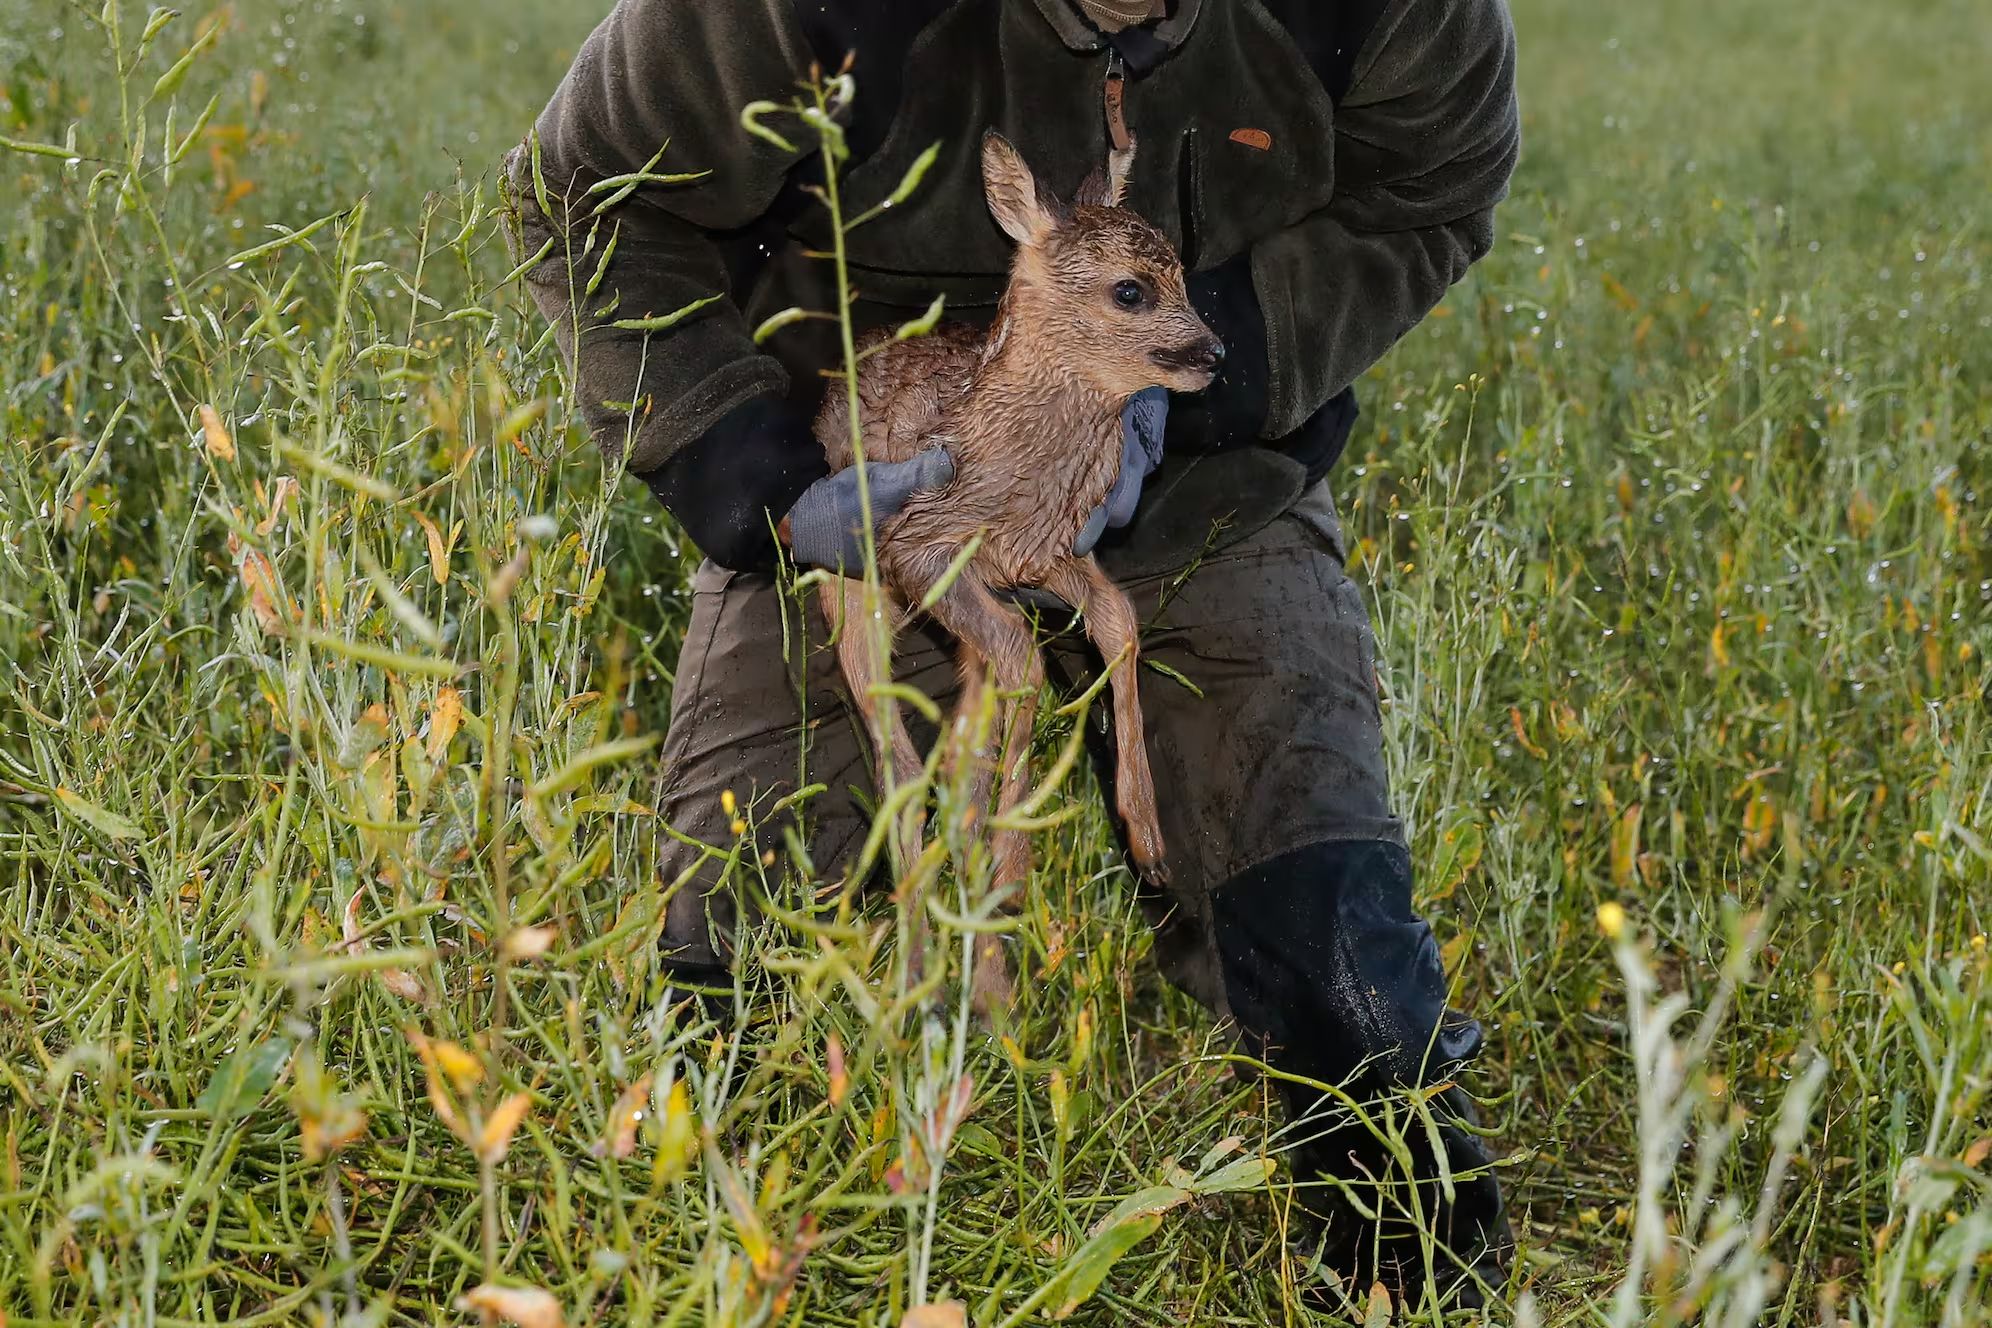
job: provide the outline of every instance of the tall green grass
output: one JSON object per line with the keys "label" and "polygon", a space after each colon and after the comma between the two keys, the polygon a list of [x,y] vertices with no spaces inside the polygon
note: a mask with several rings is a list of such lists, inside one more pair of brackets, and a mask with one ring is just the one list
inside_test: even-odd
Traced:
{"label": "tall green grass", "polygon": [[[773,900],[730,1032],[661,1005],[655,763],[694,555],[647,498],[598,464],[501,240],[490,163],[524,128],[593,14],[550,5],[235,4],[152,22],[140,8],[22,0],[0,12],[0,393],[0,1133],[0,1305],[11,1322],[460,1321],[474,1287],[544,1288],[571,1322],[895,1324],[918,1302],[958,1302],[975,1325],[1022,1323],[1070,1305],[1073,1322],[1302,1323],[1313,1270],[1295,1246],[1279,1114],[1199,1011],[1156,979],[1139,913],[1083,777],[1059,795],[1019,934],[1033,972],[1006,1039],[981,1036],[938,985],[908,984],[893,911],[737,855],[736,877]],[[1992,1238],[1988,641],[1988,344],[1986,14],[1965,2],[1596,6],[1520,0],[1528,154],[1496,253],[1363,387],[1367,421],[1336,481],[1381,631],[1392,769],[1462,1000],[1490,1024],[1484,1094],[1527,1251],[1507,1294],[1521,1322],[1985,1323]],[[1368,1288],[1345,1288],[1350,1321],[1371,1317]]]}

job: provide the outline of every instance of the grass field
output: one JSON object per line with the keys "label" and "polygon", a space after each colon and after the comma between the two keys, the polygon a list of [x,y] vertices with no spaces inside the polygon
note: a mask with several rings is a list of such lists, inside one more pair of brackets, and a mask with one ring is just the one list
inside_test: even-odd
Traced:
{"label": "grass field", "polygon": [[[550,90],[602,0],[236,0],[149,25],[144,5],[0,0],[0,1279],[0,1323],[464,1322],[473,1287],[544,1288],[572,1323],[896,1325],[917,1303],[961,1301],[969,1323],[1332,1323],[1299,1302],[1312,1271],[1282,1243],[1293,1204],[1265,1082],[1238,1076],[1200,1010],[1163,986],[1096,809],[1047,831],[1022,934],[1035,970],[1007,1043],[980,1036],[948,993],[908,989],[889,901],[812,895],[778,869],[734,1037],[659,1008],[651,740],[663,724],[693,555],[638,486],[605,474],[571,415],[543,329],[507,273],[490,170]],[[1366,418],[1336,481],[1382,633],[1390,753],[1429,908],[1491,1049],[1478,1075],[1526,1246],[1502,1319],[1549,1324],[1992,1324],[1992,714],[1992,277],[1985,216],[1992,185],[1992,10],[1969,1],[1517,1],[1528,147],[1496,251],[1363,386]],[[1079,780],[1049,806],[1092,806]]]}

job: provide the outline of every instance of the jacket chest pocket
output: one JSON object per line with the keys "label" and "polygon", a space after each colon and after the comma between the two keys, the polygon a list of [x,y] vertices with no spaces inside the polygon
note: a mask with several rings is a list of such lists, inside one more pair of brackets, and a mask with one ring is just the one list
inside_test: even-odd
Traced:
{"label": "jacket chest pocket", "polygon": [[1128,88],[1128,119],[1141,147],[1130,202],[1172,234],[1192,270],[1213,267],[1329,205],[1335,194],[1335,109],[1324,85],[1283,29],[1255,4],[1206,5],[1198,27],[1179,54]]}

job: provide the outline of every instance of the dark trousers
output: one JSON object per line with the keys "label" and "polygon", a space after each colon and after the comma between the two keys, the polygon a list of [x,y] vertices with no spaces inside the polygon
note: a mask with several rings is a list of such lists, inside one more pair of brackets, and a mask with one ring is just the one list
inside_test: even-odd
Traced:
{"label": "dark trousers", "polygon": [[[1479,1050],[1479,1026],[1446,1010],[1446,979],[1430,929],[1413,911],[1404,831],[1389,807],[1371,628],[1360,588],[1346,575],[1342,528],[1325,483],[1271,524],[1175,573],[1125,582],[1143,622],[1142,652],[1196,686],[1145,668],[1140,689],[1172,884],[1149,903],[1164,975],[1236,1027],[1244,1044],[1290,1076],[1340,1085],[1360,1099],[1385,1088],[1434,1083]],[[829,875],[864,841],[872,761],[830,650],[796,648],[800,638],[822,642],[828,630],[812,605],[806,633],[796,631],[798,607],[765,575],[730,572],[708,563],[699,572],[663,756],[668,781],[661,812],[676,829],[705,844],[732,842],[721,791],[732,789],[741,806],[765,808],[807,779],[827,786],[802,813],[817,868]],[[1437,1206],[1428,1146],[1421,1208],[1387,1199],[1401,1220],[1350,1224],[1346,1206],[1320,1190],[1333,1238],[1388,1259],[1413,1210],[1441,1240],[1467,1250],[1498,1226],[1500,1203],[1492,1177],[1457,1179],[1455,1204]],[[669,960],[689,980],[722,978],[731,960],[737,908],[709,863],[671,901],[665,932]],[[1336,1175],[1358,1186],[1386,1180],[1387,1158],[1364,1130],[1302,1125],[1320,1136],[1297,1153],[1297,1171]],[[917,624],[900,636],[894,674],[946,707],[956,690],[954,644],[930,625]],[[1485,1166],[1455,1093],[1437,1105],[1454,1171]],[[1046,641],[1051,677],[1075,682],[1099,668],[1076,632]],[[697,867],[700,850],[673,841],[663,853],[666,880]],[[1286,1094],[1297,1117],[1317,1109],[1319,1092],[1290,1083]],[[757,821],[767,847],[780,850],[782,822]]]}

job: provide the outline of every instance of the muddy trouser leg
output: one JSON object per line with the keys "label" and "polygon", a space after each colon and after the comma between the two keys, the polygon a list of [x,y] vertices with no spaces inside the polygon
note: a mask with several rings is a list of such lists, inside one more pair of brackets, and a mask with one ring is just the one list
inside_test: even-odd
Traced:
{"label": "muddy trouser leg", "polygon": [[[1189,574],[1127,583],[1144,623],[1144,656],[1183,674],[1202,696],[1156,670],[1143,674],[1142,697],[1171,876],[1168,894],[1154,901],[1158,956],[1166,976],[1236,1026],[1244,1045],[1286,1075],[1341,1086],[1360,1103],[1399,1088],[1443,1082],[1481,1048],[1480,1026],[1446,1007],[1447,981],[1432,931],[1411,907],[1412,875],[1402,827],[1390,811],[1375,674],[1375,644],[1361,589],[1345,574],[1341,527],[1325,485],[1315,487],[1286,518],[1196,564]],[[1403,1177],[1379,1186],[1392,1169],[1385,1151],[1362,1126],[1336,1125],[1343,1117],[1318,1089],[1282,1082],[1301,1145],[1294,1158],[1297,1177],[1328,1176],[1350,1184],[1381,1220],[1360,1222],[1332,1185],[1306,1190],[1343,1273],[1418,1279],[1427,1232],[1463,1266],[1497,1270],[1509,1240],[1501,1199],[1463,1092],[1452,1088],[1432,1101],[1455,1189],[1454,1202],[1443,1202],[1424,1124],[1398,1114],[1416,1156],[1416,1204]]]}
{"label": "muddy trouser leg", "polygon": [[[869,824],[873,761],[850,706],[825,622],[812,594],[804,608],[768,575],[730,572],[708,562],[694,576],[692,614],[681,651],[662,759],[664,788],[659,815],[678,834],[660,840],[660,881],[674,889],[668,904],[661,952],[675,989],[707,997],[706,1009],[717,1016],[730,1011],[737,938],[759,855],[777,855],[767,878],[778,883],[789,868],[785,829],[797,829],[814,865],[814,880],[833,880],[862,843]],[[947,706],[956,688],[953,647],[930,627],[916,626],[902,633],[895,649],[895,675]],[[738,851],[722,798],[730,790],[754,837]],[[809,784],[824,787],[798,806],[780,807],[805,773]]]}

